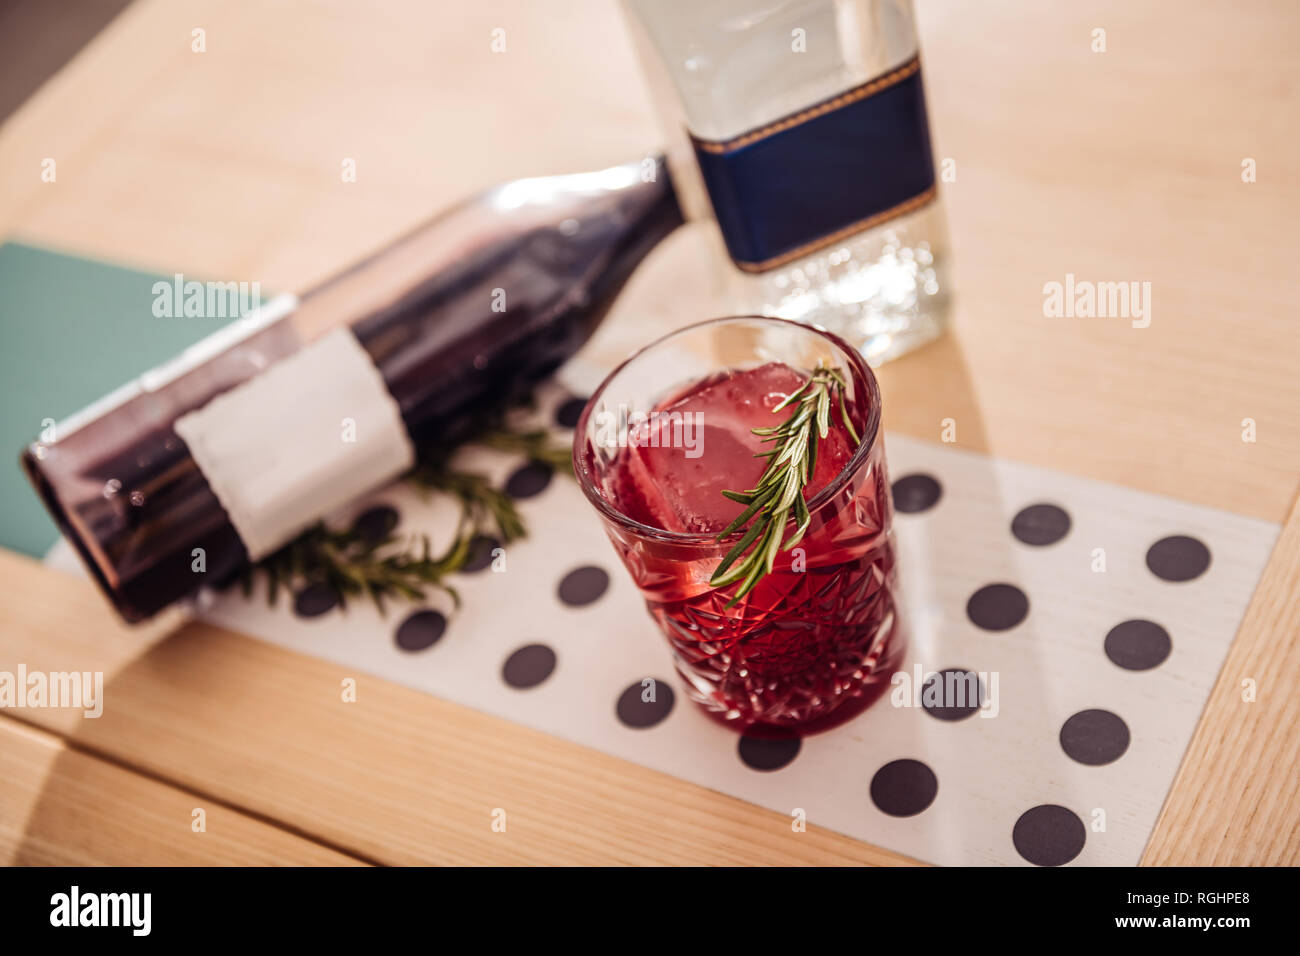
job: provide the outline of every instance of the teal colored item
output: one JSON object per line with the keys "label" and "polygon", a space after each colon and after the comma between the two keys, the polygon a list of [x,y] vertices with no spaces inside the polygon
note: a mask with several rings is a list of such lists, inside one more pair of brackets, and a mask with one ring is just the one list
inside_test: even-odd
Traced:
{"label": "teal colored item", "polygon": [[173,276],[160,276],[12,242],[0,245],[0,546],[39,557],[57,540],[58,531],[18,466],[21,448],[38,436],[47,420],[60,420],[231,322],[230,318],[154,317],[154,282],[172,283]]}

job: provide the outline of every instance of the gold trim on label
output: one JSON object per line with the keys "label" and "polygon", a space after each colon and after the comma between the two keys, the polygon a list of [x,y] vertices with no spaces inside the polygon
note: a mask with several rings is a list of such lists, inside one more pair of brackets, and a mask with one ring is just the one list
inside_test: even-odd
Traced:
{"label": "gold trim on label", "polygon": [[795,260],[826,246],[831,245],[849,236],[920,208],[935,198],[938,186],[932,185],[929,189],[891,208],[867,217],[787,252],[758,263],[743,262],[733,259],[737,267],[747,273],[760,273]]}

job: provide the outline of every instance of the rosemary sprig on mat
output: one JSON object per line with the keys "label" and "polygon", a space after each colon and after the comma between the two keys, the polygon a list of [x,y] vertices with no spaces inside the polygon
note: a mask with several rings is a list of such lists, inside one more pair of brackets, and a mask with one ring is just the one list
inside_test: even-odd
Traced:
{"label": "rosemary sprig on mat", "polygon": [[487,477],[478,473],[458,471],[451,468],[444,462],[428,461],[420,463],[406,478],[422,490],[440,491],[451,495],[459,501],[462,511],[463,522],[477,534],[493,532],[505,543],[524,537],[526,529],[513,501],[507,494],[491,485]]}
{"label": "rosemary sprig on mat", "polygon": [[[301,582],[322,583],[333,588],[339,596],[339,607],[346,607],[347,597],[369,597],[383,613],[386,598],[395,597],[414,601],[424,599],[428,586],[445,591],[459,607],[459,594],[442,578],[463,566],[470,550],[471,536],[465,534],[462,526],[445,552],[434,556],[428,536],[418,536],[405,541],[391,535],[375,540],[353,529],[337,531],[318,523],[254,566],[268,578],[268,603],[274,606],[282,587],[292,592]],[[252,594],[252,574],[245,577],[245,594]]]}
{"label": "rosemary sprig on mat", "polygon": [[[480,473],[459,470],[450,464],[455,447],[420,448],[418,464],[403,478],[421,489],[448,494],[458,501],[461,513],[456,533],[442,553],[434,555],[428,536],[399,537],[390,535],[377,539],[357,528],[334,530],[320,522],[249,568],[243,579],[244,593],[251,596],[255,574],[267,578],[269,604],[274,605],[282,588],[292,593],[304,586],[317,583],[331,586],[339,596],[339,607],[345,607],[348,596],[370,598],[383,613],[386,599],[421,601],[431,587],[449,594],[458,607],[460,598],[445,578],[461,569],[471,557],[476,537],[494,536],[504,544],[526,537],[527,529],[512,499]],[[517,453],[554,470],[572,474],[569,447],[555,442],[544,428],[516,432],[504,424],[504,415],[490,418],[465,442]]]}
{"label": "rosemary sprig on mat", "polygon": [[[772,410],[776,414],[797,401],[797,407],[784,423],[771,427],[751,429],[764,443],[773,442],[773,448],[758,455],[769,460],[755,488],[742,492],[727,490],[722,494],[747,508],[717,536],[719,541],[748,524],[746,533],[724,558],[709,580],[712,587],[724,587],[739,581],[740,585],[725,607],[730,608],[748,594],[765,574],[772,572],[777,551],[795,548],[811,522],[803,491],[815,469],[818,443],[829,435],[831,403],[838,396],[841,418],[856,447],[860,440],[849,417],[844,397],[847,386],[841,372],[819,364],[806,381]],[[792,514],[796,522],[795,530],[782,541],[786,525]]]}

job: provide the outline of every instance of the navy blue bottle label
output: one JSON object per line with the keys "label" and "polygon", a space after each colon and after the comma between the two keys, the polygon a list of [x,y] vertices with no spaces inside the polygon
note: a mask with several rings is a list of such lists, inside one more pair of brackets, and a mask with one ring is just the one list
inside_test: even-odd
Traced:
{"label": "navy blue bottle label", "polygon": [[744,272],[761,272],[784,264],[925,205],[935,197],[935,177],[919,58],[913,58],[895,69],[846,92],[725,142],[692,138],[696,157],[730,256]]}

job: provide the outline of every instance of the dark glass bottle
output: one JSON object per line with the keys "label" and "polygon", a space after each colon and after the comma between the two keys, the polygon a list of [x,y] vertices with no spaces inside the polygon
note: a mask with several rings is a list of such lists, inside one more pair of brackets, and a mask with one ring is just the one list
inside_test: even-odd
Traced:
{"label": "dark glass bottle", "polygon": [[[322,333],[347,324],[379,370],[414,444],[458,441],[484,408],[520,397],[577,350],[599,323],[635,267],[656,244],[683,221],[673,188],[661,158],[590,173],[522,180],[501,186],[452,209],[297,298],[282,297],[54,427],[53,441],[32,443],[22,453],[22,465],[43,500],[116,609],[127,621],[140,621],[207,585],[228,582],[248,563],[248,550],[175,427],[175,420],[250,379]],[[195,571],[195,549],[202,549],[205,571]]]}

